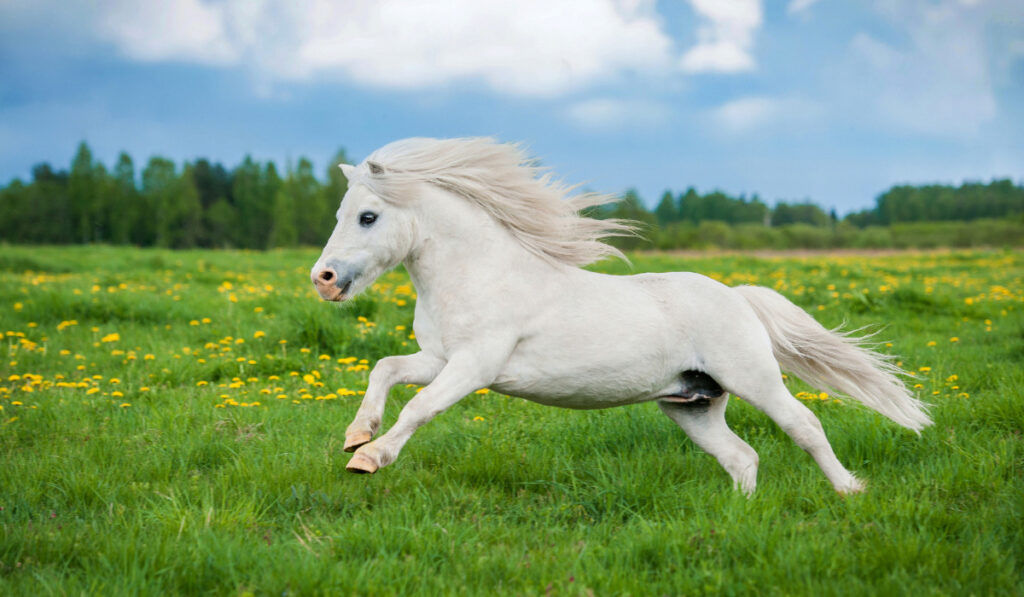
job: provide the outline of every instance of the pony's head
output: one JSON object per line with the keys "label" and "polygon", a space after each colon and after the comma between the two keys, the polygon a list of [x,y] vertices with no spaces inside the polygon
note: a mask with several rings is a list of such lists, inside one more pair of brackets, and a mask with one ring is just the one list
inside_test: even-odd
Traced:
{"label": "pony's head", "polygon": [[384,199],[375,190],[385,171],[379,163],[368,160],[358,166],[344,164],[340,166],[349,182],[349,187],[336,214],[337,223],[319,259],[312,268],[311,277],[315,287],[322,298],[329,301],[342,301],[356,295],[383,273],[399,264],[413,248],[415,233],[414,217],[403,205]]}
{"label": "pony's head", "polygon": [[350,298],[415,251],[420,225],[424,237],[430,237],[429,223],[419,223],[416,216],[420,199],[438,198],[438,193],[459,199],[504,227],[523,249],[551,262],[580,266],[610,255],[623,256],[618,250],[602,241],[605,237],[632,234],[635,228],[632,223],[615,219],[599,220],[584,215],[590,208],[617,201],[615,197],[590,193],[570,194],[573,188],[557,182],[516,144],[500,144],[489,138],[434,139],[414,138],[394,142],[377,150],[358,166],[341,165],[350,186],[337,213],[338,223],[310,275],[322,299],[336,301]]}

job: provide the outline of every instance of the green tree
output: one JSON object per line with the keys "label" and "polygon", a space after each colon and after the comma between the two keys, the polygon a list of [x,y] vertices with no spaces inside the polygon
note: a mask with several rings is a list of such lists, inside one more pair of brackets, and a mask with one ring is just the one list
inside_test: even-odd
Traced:
{"label": "green tree", "polygon": [[293,220],[296,228],[296,236],[292,244],[300,244],[310,246],[322,246],[327,240],[324,223],[325,219],[333,223],[332,211],[327,198],[313,172],[313,165],[307,158],[301,158],[296,168],[289,173],[284,185],[287,194],[291,199],[294,212]]}
{"label": "green tree", "polygon": [[147,214],[140,202],[136,185],[134,165],[130,156],[122,151],[115,166],[109,191],[108,208],[108,215],[110,242],[117,244],[127,244],[133,241],[133,230]]}
{"label": "green tree", "polygon": [[266,230],[265,226],[269,219],[270,205],[263,206],[263,195],[261,191],[261,167],[250,156],[246,156],[242,163],[234,170],[233,175],[232,191],[237,212],[237,221],[238,231],[236,238],[239,246],[250,248],[257,248],[263,245],[261,234],[265,236]]}
{"label": "green tree", "polygon": [[92,153],[87,144],[83,141],[79,146],[72,163],[68,187],[68,193],[74,229],[74,240],[81,243],[100,242],[104,240],[104,212],[103,179],[107,175],[102,166],[93,160]]}
{"label": "green tree", "polygon": [[155,242],[158,246],[172,248],[190,248],[196,246],[200,234],[201,210],[198,192],[194,185],[193,171],[190,165],[186,165],[181,175],[177,175],[173,162],[162,157],[153,157],[143,172],[143,193],[154,208],[155,220]]}
{"label": "green tree", "polygon": [[335,225],[335,213],[339,207],[342,199],[348,189],[348,182],[339,166],[350,162],[344,149],[339,149],[329,164],[326,173],[326,185],[322,187],[323,202],[325,213],[318,225],[318,238],[322,239],[321,244],[329,237]]}
{"label": "green tree", "polygon": [[206,246],[215,247],[228,247],[241,246],[238,237],[239,231],[237,210],[224,198],[219,198],[207,209],[203,213],[202,220]]}
{"label": "green tree", "polygon": [[661,199],[654,212],[659,224],[663,226],[670,223],[678,221],[680,218],[677,201],[670,191],[665,191]]}
{"label": "green tree", "polygon": [[799,223],[817,226],[828,226],[830,223],[830,217],[817,205],[808,201],[791,204],[783,202],[778,203],[772,211],[771,221],[773,226],[780,226]]}
{"label": "green tree", "polygon": [[273,221],[269,242],[269,247],[273,248],[293,246],[297,244],[299,238],[299,234],[296,224],[296,208],[292,197],[283,186],[275,195],[272,213]]}

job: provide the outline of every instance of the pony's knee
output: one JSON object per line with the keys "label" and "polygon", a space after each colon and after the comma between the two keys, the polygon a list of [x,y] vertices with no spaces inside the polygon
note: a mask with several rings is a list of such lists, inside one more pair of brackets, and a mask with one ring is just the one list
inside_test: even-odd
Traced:
{"label": "pony's knee", "polygon": [[398,361],[393,357],[385,357],[378,361],[370,373],[369,379],[369,383],[374,384],[389,384],[396,374]]}

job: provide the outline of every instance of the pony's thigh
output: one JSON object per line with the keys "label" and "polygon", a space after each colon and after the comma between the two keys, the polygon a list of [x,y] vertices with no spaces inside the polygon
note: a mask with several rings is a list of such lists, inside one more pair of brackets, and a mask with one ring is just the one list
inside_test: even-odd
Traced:
{"label": "pony's thigh", "polygon": [[692,403],[678,403],[659,401],[658,405],[665,414],[680,426],[697,445],[717,459],[734,480],[734,485],[749,495],[755,490],[759,458],[756,452],[727,426],[724,414],[728,399],[727,393],[704,402]]}

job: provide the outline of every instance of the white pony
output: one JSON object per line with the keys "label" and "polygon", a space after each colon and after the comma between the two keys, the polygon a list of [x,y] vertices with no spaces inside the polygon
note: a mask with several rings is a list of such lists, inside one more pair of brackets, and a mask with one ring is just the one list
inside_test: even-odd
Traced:
{"label": "white pony", "polygon": [[[615,200],[605,195],[576,194],[551,179],[518,147],[483,138],[441,140],[417,138],[395,142],[377,150],[359,166],[341,165],[350,185],[337,213],[337,225],[310,276],[322,299],[341,302],[357,294],[383,273],[403,262],[417,290],[414,329],[421,352],[381,359],[372,370],[364,399],[346,434],[345,451],[355,451],[346,469],[369,474],[393,462],[414,431],[473,391],[485,388],[544,404],[579,409],[605,408],[654,400],[700,447],[718,459],[744,493],[755,491],[758,454],[727,427],[724,415],[729,393],[739,396],[771,417],[798,445],[811,454],[838,493],[859,492],[863,484],[838,461],[816,417],[783,384],[780,367],[815,385],[849,395],[901,425],[916,431],[931,423],[921,403],[906,391],[895,366],[854,339],[828,330],[772,289],[751,286],[731,288],[695,272],[612,276],[579,268],[618,251],[600,239],[632,231],[629,222],[588,219],[580,211]],[[390,388],[399,383],[426,385],[405,405],[395,425],[375,441]]]}

